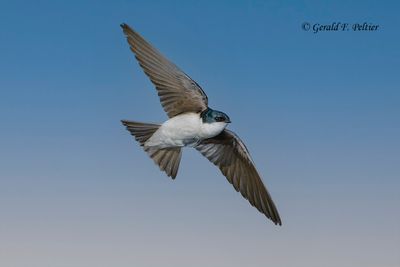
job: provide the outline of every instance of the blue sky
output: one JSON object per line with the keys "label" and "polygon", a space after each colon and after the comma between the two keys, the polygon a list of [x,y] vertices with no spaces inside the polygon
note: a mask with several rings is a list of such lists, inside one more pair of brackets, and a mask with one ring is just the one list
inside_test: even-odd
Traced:
{"label": "blue sky", "polygon": [[[203,1],[0,1],[0,266],[62,267],[115,266],[336,266],[399,266],[400,230],[400,91],[400,33],[399,4],[395,1],[326,2],[320,1]],[[235,192],[218,170],[196,151],[185,149],[178,177],[174,182],[160,172],[120,123],[120,118],[160,123],[166,119],[155,90],[134,59],[119,26],[122,21],[132,26],[201,85],[208,95],[211,107],[227,112],[233,122],[230,126],[246,143],[280,211],[284,226],[276,228]],[[374,32],[307,32],[300,29],[303,22],[327,24],[334,22],[379,24],[380,29]]]}

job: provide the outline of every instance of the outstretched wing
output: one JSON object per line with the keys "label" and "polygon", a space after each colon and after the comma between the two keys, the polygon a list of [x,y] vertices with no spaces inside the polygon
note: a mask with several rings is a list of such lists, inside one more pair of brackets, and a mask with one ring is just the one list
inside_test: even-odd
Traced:
{"label": "outstretched wing", "polygon": [[121,26],[129,44],[131,49],[134,53],[136,58],[146,74],[150,79],[157,89],[161,104],[169,117],[173,117],[179,114],[187,112],[200,112],[207,109],[208,99],[206,95],[200,86],[174,64],[167,59],[136,32],[127,25],[123,23]]}
{"label": "outstretched wing", "polygon": [[234,186],[235,190],[241,193],[244,198],[248,199],[248,201],[262,213],[276,224],[281,225],[281,219],[269,193],[263,183],[256,169],[247,149],[242,141],[232,132],[225,129],[222,133],[215,137],[204,140],[196,146],[196,149],[201,152],[204,156],[217,166],[226,177],[229,182]]}

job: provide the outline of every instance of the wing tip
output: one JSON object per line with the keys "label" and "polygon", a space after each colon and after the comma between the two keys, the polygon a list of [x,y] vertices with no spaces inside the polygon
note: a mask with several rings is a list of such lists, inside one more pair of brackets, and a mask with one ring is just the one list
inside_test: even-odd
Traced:
{"label": "wing tip", "polygon": [[275,207],[272,211],[272,212],[269,213],[261,212],[276,225],[278,226],[282,226],[282,222],[278,212],[276,209]]}
{"label": "wing tip", "polygon": [[130,33],[134,33],[134,31],[130,27],[129,25],[125,23],[121,23],[120,26],[122,29],[125,35],[128,35]]}
{"label": "wing tip", "polygon": [[276,216],[267,216],[267,218],[271,220],[274,224],[278,226],[282,226],[282,222],[280,217],[279,214],[276,214]]}

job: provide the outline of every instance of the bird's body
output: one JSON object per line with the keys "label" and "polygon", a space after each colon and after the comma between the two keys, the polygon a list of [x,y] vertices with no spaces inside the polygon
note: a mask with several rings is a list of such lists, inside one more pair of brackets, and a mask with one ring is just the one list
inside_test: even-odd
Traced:
{"label": "bird's body", "polygon": [[189,146],[194,148],[220,169],[222,173],[238,192],[262,213],[276,224],[282,224],[277,210],[255,167],[254,163],[245,145],[236,134],[226,129],[227,124],[231,122],[229,117],[223,112],[211,109],[208,105],[208,97],[199,85],[175,65],[167,59],[143,38],[126,24],[121,25],[126,36],[131,49],[143,70],[157,89],[161,104],[169,117],[162,125],[125,120],[121,121],[163,172],[174,179],[177,175],[182,153],[182,147]]}
{"label": "bird's body", "polygon": [[168,148],[173,147],[194,146],[203,140],[216,136],[222,132],[228,124],[226,122],[204,123],[200,113],[196,113],[188,112],[174,117],[164,122],[154,134],[145,142],[144,146],[149,147]]}

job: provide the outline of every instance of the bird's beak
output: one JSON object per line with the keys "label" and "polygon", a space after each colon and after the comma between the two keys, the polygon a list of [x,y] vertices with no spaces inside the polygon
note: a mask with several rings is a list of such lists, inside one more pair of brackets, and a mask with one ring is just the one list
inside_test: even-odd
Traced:
{"label": "bird's beak", "polygon": [[231,123],[231,121],[232,120],[228,119],[224,122],[229,123]]}

